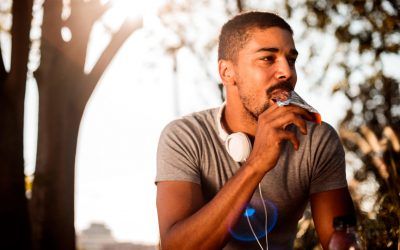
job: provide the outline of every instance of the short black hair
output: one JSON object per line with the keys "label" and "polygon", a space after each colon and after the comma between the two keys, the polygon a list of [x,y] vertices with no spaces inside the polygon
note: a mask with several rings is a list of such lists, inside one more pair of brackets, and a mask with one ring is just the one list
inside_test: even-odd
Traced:
{"label": "short black hair", "polygon": [[224,59],[225,60],[236,60],[236,57],[239,50],[244,47],[250,36],[249,31],[255,28],[264,29],[272,27],[278,27],[284,29],[288,31],[293,35],[293,31],[289,24],[283,19],[277,15],[269,12],[251,11],[253,12],[248,12],[237,15],[224,24],[221,30],[219,38],[218,55],[218,60]]}

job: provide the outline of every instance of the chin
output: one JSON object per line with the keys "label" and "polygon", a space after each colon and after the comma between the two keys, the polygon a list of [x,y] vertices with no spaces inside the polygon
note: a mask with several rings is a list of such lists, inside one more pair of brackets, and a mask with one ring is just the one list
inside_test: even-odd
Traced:
{"label": "chin", "polygon": [[258,108],[253,112],[251,112],[254,117],[258,120],[258,117],[270,107],[271,106],[268,102],[266,103],[262,106]]}

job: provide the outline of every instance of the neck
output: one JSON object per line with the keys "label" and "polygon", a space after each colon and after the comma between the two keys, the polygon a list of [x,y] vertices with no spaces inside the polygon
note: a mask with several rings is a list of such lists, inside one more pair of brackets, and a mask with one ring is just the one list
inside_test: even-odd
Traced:
{"label": "neck", "polygon": [[257,122],[254,118],[244,107],[240,100],[233,100],[227,96],[225,111],[222,116],[222,121],[224,126],[228,133],[240,132],[244,132],[250,136],[254,136],[256,132]]}

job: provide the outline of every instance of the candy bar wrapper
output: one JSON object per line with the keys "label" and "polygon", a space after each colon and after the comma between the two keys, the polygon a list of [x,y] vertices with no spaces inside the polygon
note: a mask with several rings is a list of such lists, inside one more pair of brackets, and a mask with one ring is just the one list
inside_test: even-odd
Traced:
{"label": "candy bar wrapper", "polygon": [[277,100],[276,102],[278,106],[295,105],[305,109],[310,113],[312,114],[313,118],[312,122],[314,122],[318,124],[321,124],[322,122],[321,116],[317,110],[310,105],[305,102],[295,91],[291,91],[289,97],[285,100]]}

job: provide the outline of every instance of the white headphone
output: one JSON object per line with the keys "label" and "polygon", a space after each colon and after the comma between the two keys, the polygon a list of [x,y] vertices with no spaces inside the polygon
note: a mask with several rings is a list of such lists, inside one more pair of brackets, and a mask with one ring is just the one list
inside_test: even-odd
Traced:
{"label": "white headphone", "polygon": [[238,132],[230,134],[229,135],[223,127],[221,119],[226,103],[224,102],[219,109],[216,122],[219,136],[224,143],[225,143],[225,147],[227,151],[234,161],[242,163],[245,162],[249,156],[252,149],[252,145],[250,140],[246,134],[242,132]]}

